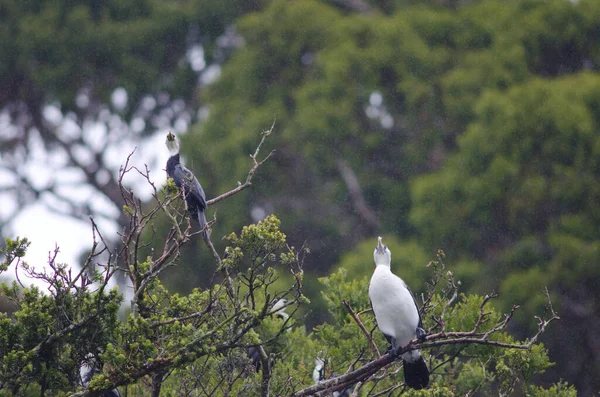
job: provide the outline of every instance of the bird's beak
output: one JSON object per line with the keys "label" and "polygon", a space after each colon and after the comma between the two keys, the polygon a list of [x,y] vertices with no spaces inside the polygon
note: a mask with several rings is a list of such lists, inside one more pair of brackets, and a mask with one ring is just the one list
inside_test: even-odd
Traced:
{"label": "bird's beak", "polygon": [[385,252],[385,246],[382,242],[382,237],[378,237],[378,243],[376,247],[376,250],[378,254],[384,254]]}
{"label": "bird's beak", "polygon": [[174,141],[175,137],[175,135],[173,133],[169,132],[167,136],[167,140],[170,141]]}

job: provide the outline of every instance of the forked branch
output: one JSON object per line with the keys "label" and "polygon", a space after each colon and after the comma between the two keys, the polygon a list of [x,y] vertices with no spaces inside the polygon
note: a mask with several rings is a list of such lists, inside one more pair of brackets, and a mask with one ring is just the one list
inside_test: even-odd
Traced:
{"label": "forked branch", "polygon": [[276,152],[273,150],[265,157],[259,161],[258,158],[259,153],[263,145],[267,138],[272,134],[275,123],[275,119],[272,125],[269,130],[262,132],[262,137],[254,153],[255,154],[250,154],[253,164],[247,175],[246,180],[242,185],[239,181],[238,183],[239,185],[235,188],[212,199],[207,200],[206,204],[209,206],[224,199],[236,194],[252,185],[252,180],[258,168]]}

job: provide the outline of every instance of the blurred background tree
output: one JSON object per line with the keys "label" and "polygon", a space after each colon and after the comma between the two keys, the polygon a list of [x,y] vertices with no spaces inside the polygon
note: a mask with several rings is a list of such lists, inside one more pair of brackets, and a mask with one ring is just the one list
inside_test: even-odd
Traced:
{"label": "blurred background tree", "polygon": [[[306,294],[314,300],[306,323],[309,328],[328,317],[315,280],[338,267],[348,267],[348,277],[359,279],[371,272],[370,246],[378,234],[393,236],[395,268],[418,292],[423,287],[422,268],[435,250],[442,247],[457,266],[457,276],[471,291],[499,290],[502,305],[521,304],[528,314],[540,307],[539,291],[546,284],[557,303],[562,322],[543,338],[555,363],[540,382],[564,378],[586,396],[600,390],[599,304],[596,290],[600,280],[598,223],[600,88],[600,3],[594,0],[436,1],[389,0],[171,2],[139,1],[125,7],[118,2],[4,2],[0,7],[0,65],[1,153],[12,201],[24,204],[46,199],[44,194],[60,195],[59,183],[38,186],[24,168],[34,135],[40,137],[47,151],[55,151],[118,210],[121,204],[114,188],[115,166],[104,144],[119,145],[125,139],[147,142],[154,131],[169,128],[189,132],[182,137],[185,163],[198,176],[210,199],[243,181],[259,132],[268,129],[276,117],[276,128],[268,147],[278,151],[255,178],[256,187],[218,205],[213,241],[219,250],[226,245],[218,237],[273,212],[280,217],[291,245],[307,244],[311,251],[305,264]],[[170,289],[185,292],[201,284],[208,267],[163,275]],[[209,252],[198,243],[183,249],[184,263],[211,263]],[[92,197],[62,211],[81,218],[99,211]],[[511,331],[521,336],[531,329],[527,314]],[[99,146],[91,142],[99,123],[106,125]],[[119,221],[120,211],[107,212],[107,221]],[[149,162],[159,147],[144,153]]]}
{"label": "blurred background tree", "polygon": [[41,201],[52,210],[73,218],[86,220],[90,213],[104,220],[122,227],[125,220],[120,210],[122,204],[116,179],[120,159],[119,148],[152,142],[145,154],[148,163],[157,155],[153,139],[158,129],[171,128],[185,132],[201,111],[198,92],[204,83],[215,78],[219,66],[239,43],[231,27],[236,17],[260,6],[260,1],[233,1],[213,2],[195,1],[166,3],[154,0],[138,0],[125,4],[118,1],[62,1],[56,2],[7,0],[0,3],[0,85],[0,124],[2,131],[0,138],[1,171],[3,178],[2,191],[12,196],[11,208],[2,212],[0,227],[6,228],[16,212],[37,201]]}

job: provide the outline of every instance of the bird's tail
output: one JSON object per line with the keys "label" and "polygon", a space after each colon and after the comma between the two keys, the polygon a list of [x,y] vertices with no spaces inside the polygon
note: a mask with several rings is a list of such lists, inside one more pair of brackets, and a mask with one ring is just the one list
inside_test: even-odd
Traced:
{"label": "bird's tail", "polygon": [[[198,219],[200,230],[204,229],[207,225],[207,220],[204,211],[198,211]],[[210,230],[211,229],[207,228],[201,234],[204,240],[207,241],[210,239]]]}
{"label": "bird's tail", "polygon": [[428,386],[429,380],[429,372],[425,361],[422,356],[412,363],[405,360],[403,361],[405,384],[414,389],[419,390],[424,388]]}

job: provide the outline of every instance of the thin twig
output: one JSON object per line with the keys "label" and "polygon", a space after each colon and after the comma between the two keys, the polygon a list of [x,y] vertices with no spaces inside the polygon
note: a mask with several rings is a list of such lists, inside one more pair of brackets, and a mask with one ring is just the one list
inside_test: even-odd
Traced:
{"label": "thin twig", "polygon": [[256,149],[254,154],[249,155],[253,162],[253,166],[249,171],[247,175],[246,180],[243,184],[240,184],[235,188],[212,199],[206,201],[206,205],[209,206],[224,199],[236,194],[252,185],[252,180],[258,168],[276,152],[273,149],[266,157],[259,161],[257,159],[259,152],[263,145],[267,137],[271,135],[275,124],[275,119],[270,129],[266,131],[262,132],[262,138]]}
{"label": "thin twig", "polygon": [[352,317],[355,321],[366,337],[370,347],[371,353],[371,357],[380,357],[381,355],[377,347],[374,342],[372,337],[366,329],[360,319],[351,307],[347,300],[343,300],[343,303],[349,312]]}

